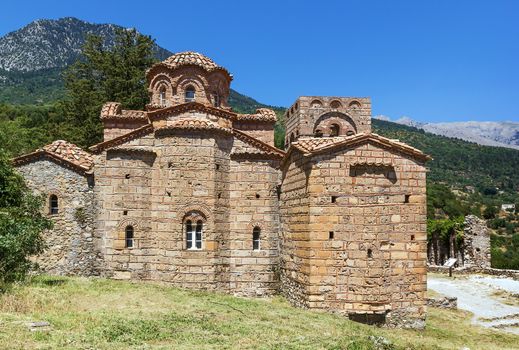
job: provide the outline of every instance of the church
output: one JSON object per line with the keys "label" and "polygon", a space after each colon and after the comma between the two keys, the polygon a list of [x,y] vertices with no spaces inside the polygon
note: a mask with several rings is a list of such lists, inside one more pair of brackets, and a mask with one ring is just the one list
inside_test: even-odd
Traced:
{"label": "church", "polygon": [[403,327],[421,328],[425,325],[427,239],[426,234],[426,162],[431,157],[408,145],[371,132],[371,103],[369,98],[304,96],[298,98],[285,114],[286,134],[284,151],[274,146],[274,126],[278,118],[272,109],[260,108],[253,114],[236,114],[228,104],[232,75],[208,57],[195,52],[182,52],[154,65],[146,73],[150,101],[144,110],[126,110],[117,102],[107,102],[99,113],[104,129],[104,140],[84,150],[62,139],[12,161],[32,190],[46,197],[45,210],[55,223],[53,230],[45,233],[48,249],[36,259],[43,270],[53,274],[109,277],[117,279],[159,281],[186,288],[224,292],[239,296],[266,296],[281,293],[295,306],[338,313],[357,321]]}

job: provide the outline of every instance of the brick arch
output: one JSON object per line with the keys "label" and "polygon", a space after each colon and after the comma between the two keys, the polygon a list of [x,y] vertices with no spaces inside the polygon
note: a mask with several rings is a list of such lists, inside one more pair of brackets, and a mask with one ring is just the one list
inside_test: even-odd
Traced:
{"label": "brick arch", "polygon": [[173,85],[171,77],[167,74],[163,73],[160,73],[155,76],[154,76],[149,85],[150,90],[158,90],[158,88],[161,84],[165,84],[171,86]]}
{"label": "brick arch", "polygon": [[252,232],[252,231],[255,227],[259,227],[260,228],[262,232],[266,230],[268,230],[268,225],[264,223],[255,221],[251,221],[247,226],[248,231]]}
{"label": "brick arch", "polygon": [[321,130],[325,134],[329,134],[331,128],[333,124],[337,124],[340,128],[339,135],[345,135],[349,131],[353,131],[356,135],[357,131],[357,127],[353,119],[348,115],[344,113],[338,112],[329,112],[322,115],[318,118],[314,124],[314,134],[317,130]]}
{"label": "brick arch", "polygon": [[204,204],[202,203],[192,203],[183,207],[178,211],[181,215],[182,224],[185,220],[187,216],[188,217],[190,212],[196,212],[200,213],[202,217],[204,217],[205,221],[207,221],[210,217],[211,210]]}
{"label": "brick arch", "polygon": [[135,230],[136,229],[142,229],[142,223],[141,221],[134,218],[127,218],[123,219],[118,223],[117,228],[118,231],[123,230],[128,226],[133,226]]}
{"label": "brick arch", "polygon": [[357,109],[361,108],[362,104],[359,100],[353,99],[355,100],[350,101],[348,105],[348,108],[355,109]]}
{"label": "brick arch", "polygon": [[319,99],[313,99],[310,104],[310,108],[319,108],[323,107],[323,102]]}
{"label": "brick arch", "polygon": [[207,84],[200,77],[196,76],[182,76],[178,81],[178,82],[174,88],[176,93],[183,103],[184,99],[186,90],[191,85],[195,90],[195,101],[200,101],[200,97],[203,96],[202,100],[203,99],[208,99],[207,94],[209,93],[207,90]]}

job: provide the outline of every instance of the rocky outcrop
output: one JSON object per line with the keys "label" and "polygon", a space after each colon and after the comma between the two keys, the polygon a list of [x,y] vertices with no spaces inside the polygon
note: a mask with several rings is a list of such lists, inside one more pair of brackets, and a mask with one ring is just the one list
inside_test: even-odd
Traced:
{"label": "rocky outcrop", "polygon": [[427,298],[427,306],[438,307],[436,308],[452,309],[456,309],[457,307],[457,297],[441,297],[439,298]]}

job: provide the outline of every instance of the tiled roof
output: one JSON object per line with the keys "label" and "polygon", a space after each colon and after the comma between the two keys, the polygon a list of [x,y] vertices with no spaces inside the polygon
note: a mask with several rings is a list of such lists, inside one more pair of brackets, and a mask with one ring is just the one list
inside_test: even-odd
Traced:
{"label": "tiled roof", "polygon": [[325,138],[317,138],[301,139],[294,143],[293,142],[293,146],[298,149],[305,153],[312,152],[317,149],[321,147],[329,145],[343,141],[345,137],[327,137]]}
{"label": "tiled roof", "polygon": [[237,120],[240,121],[244,120],[247,121],[258,121],[271,122],[276,123],[277,119],[276,113],[272,110],[267,108],[259,108],[261,109],[257,109],[255,114],[238,114],[237,116]]}
{"label": "tiled roof", "polygon": [[85,168],[86,169],[90,169],[93,164],[93,159],[92,155],[74,144],[63,140],[57,140],[50,144],[43,147],[43,151],[44,150],[57,156],[65,160]]}
{"label": "tiled roof", "polygon": [[397,149],[405,153],[410,154],[423,160],[428,160],[432,159],[430,156],[417,149],[397,140],[387,138],[374,133],[360,133],[352,136],[324,138],[317,138],[303,139],[291,144],[291,148],[297,149],[306,155],[310,155],[327,151],[338,146],[351,145],[355,145],[362,142],[368,141],[372,141],[387,147]]}
{"label": "tiled roof", "polygon": [[200,67],[209,72],[215,70],[222,70],[229,74],[227,70],[223,67],[219,66],[212,60],[206,56],[199,53],[191,51],[177,53],[171,56],[162,62],[161,63],[169,67],[174,69],[182,66],[189,65],[195,65]]}
{"label": "tiled roof", "polygon": [[62,140],[58,140],[33,152],[14,159],[13,162],[16,165],[22,165],[46,155],[56,160],[67,162],[67,163],[84,171],[87,171],[91,169],[94,163],[92,155],[79,147],[69,142]]}
{"label": "tiled roof", "polygon": [[140,120],[147,121],[147,112],[138,110],[122,110],[120,103],[114,102],[107,102],[102,107],[100,115],[101,119],[125,119]]}

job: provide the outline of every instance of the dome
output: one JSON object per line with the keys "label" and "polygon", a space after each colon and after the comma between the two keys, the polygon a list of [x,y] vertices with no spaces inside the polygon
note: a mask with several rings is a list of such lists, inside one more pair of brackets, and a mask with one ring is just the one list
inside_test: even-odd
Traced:
{"label": "dome", "polygon": [[195,65],[200,67],[209,72],[215,70],[222,70],[230,76],[229,72],[224,68],[218,65],[212,60],[206,56],[196,52],[189,51],[177,53],[171,56],[161,63],[173,69],[186,65]]}

